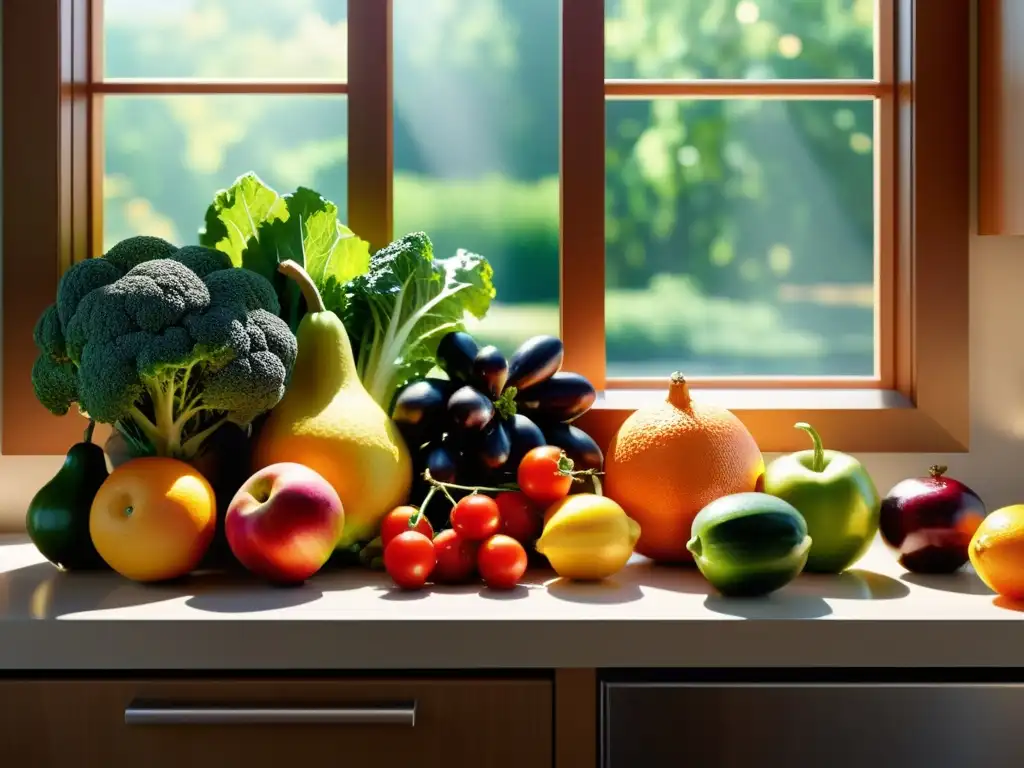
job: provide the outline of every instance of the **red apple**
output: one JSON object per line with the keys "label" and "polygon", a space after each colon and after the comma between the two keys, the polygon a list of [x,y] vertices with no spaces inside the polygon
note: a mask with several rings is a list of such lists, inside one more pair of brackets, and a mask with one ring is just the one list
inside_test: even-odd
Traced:
{"label": "red apple", "polygon": [[232,553],[248,570],[273,582],[296,583],[304,581],[314,574],[327,562],[341,536],[344,525],[343,505],[333,487],[318,473],[303,465],[295,463],[278,463],[263,468],[247,480],[232,499],[225,517],[225,534]]}

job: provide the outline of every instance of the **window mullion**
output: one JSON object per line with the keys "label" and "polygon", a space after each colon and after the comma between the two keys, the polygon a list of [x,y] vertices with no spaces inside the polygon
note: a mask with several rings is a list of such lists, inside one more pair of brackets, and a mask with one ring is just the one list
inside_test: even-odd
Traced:
{"label": "window mullion", "polygon": [[875,141],[874,163],[875,167],[875,309],[876,315],[875,352],[876,358],[875,371],[883,389],[899,388],[897,365],[899,357],[897,346],[898,300],[897,281],[900,259],[897,249],[897,197],[899,163],[896,155],[898,130],[897,121],[896,43],[897,8],[894,0],[882,0],[878,3],[875,25],[875,77],[886,89],[876,102],[874,131]]}
{"label": "window mullion", "polygon": [[81,151],[86,158],[81,166],[87,177],[77,188],[84,189],[85,200],[81,204],[82,214],[86,219],[83,235],[86,239],[86,251],[79,258],[101,255],[104,251],[104,213],[105,135],[103,119],[103,97],[92,89],[104,79],[104,31],[103,0],[81,0],[86,10],[82,38],[87,42],[86,89],[84,108],[86,115],[86,124]]}
{"label": "window mullion", "polygon": [[600,389],[605,387],[606,365],[605,332],[605,151],[604,0],[562,0],[561,39],[560,254],[560,304],[561,334],[565,347],[565,368],[581,373]]}
{"label": "window mullion", "polygon": [[349,0],[348,23],[348,226],[375,249],[385,246],[393,238],[393,90],[392,24],[393,0]]}

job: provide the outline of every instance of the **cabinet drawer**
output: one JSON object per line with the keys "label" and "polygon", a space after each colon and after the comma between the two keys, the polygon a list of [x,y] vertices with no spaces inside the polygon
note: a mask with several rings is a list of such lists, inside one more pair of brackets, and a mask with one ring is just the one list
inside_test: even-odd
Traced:
{"label": "cabinet drawer", "polygon": [[830,768],[863,768],[867,766],[927,766],[931,768],[1014,768],[1024,765],[1024,735],[1018,723],[1024,707],[1024,685],[758,685],[609,683],[603,687],[602,765],[606,768],[659,768],[686,764],[720,768],[749,768],[753,766],[826,766]]}
{"label": "cabinet drawer", "polygon": [[115,768],[144,765],[148,768],[222,768],[230,764],[253,768],[329,764],[465,768],[516,768],[552,765],[552,691],[548,681],[460,680],[368,680],[122,681],[0,682],[0,766],[42,768],[73,765],[77,768]]}

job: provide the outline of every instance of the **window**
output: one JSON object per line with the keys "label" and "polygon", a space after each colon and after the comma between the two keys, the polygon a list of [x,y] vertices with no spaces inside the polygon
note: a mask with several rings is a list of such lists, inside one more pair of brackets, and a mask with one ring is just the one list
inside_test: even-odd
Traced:
{"label": "window", "polygon": [[[306,183],[337,202],[354,230],[377,246],[406,230],[425,229],[443,254],[461,246],[485,254],[494,264],[499,297],[476,333],[508,351],[534,333],[562,333],[567,367],[585,373],[604,393],[585,426],[604,441],[634,407],[657,397],[672,370],[684,371],[702,395],[735,409],[767,452],[802,446],[792,422],[811,419],[833,447],[862,451],[956,451],[967,445],[967,10],[958,3],[886,0],[230,0],[62,0],[59,8],[4,8],[4,325],[4,452],[60,452],[65,441],[31,397],[29,331],[64,266],[132,233],[148,232],[189,243],[215,190],[250,168],[282,190]],[[19,149],[42,146],[33,162]]]}

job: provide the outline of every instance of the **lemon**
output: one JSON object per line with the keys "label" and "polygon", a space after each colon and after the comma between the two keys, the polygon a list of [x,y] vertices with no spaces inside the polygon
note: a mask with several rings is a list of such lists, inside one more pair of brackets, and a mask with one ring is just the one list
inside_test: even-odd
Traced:
{"label": "lemon", "polygon": [[546,556],[555,571],[560,577],[577,580],[598,580],[606,578],[621,570],[632,555],[640,534],[640,525],[627,516],[620,505],[608,498],[592,494],[575,494],[556,502],[545,515],[546,520],[542,534],[535,546],[536,550]]}

